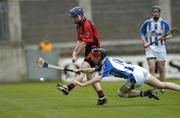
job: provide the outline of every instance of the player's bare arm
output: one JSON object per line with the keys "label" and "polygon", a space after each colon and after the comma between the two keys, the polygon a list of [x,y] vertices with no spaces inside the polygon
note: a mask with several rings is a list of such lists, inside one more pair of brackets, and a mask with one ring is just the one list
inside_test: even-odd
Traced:
{"label": "player's bare arm", "polygon": [[85,49],[86,43],[84,42],[79,42],[78,45],[78,49],[76,51],[77,56],[78,55]]}
{"label": "player's bare arm", "polygon": [[164,34],[161,38],[161,40],[167,40],[171,38],[172,38],[172,36],[178,32],[178,28],[176,27],[173,28],[168,32]]}
{"label": "player's bare arm", "polygon": [[163,35],[159,38],[162,40],[169,40],[172,36],[172,34],[167,34],[169,35]]}
{"label": "player's bare arm", "polygon": [[77,40],[76,45],[73,52],[72,57],[72,61],[73,63],[76,62],[79,55],[84,49],[86,45],[86,44],[87,43],[78,41]]}
{"label": "player's bare arm", "polygon": [[139,38],[142,40],[144,48],[150,47],[149,46],[144,36],[143,35]]}
{"label": "player's bare arm", "polygon": [[79,72],[90,74],[95,72],[96,70],[96,68],[85,68],[81,69],[76,69],[75,72],[77,73],[81,73]]}
{"label": "player's bare arm", "polygon": [[103,77],[101,76],[97,76],[99,75],[96,76],[92,79],[84,83],[82,83],[78,81],[75,79],[74,78],[73,83],[78,85],[82,87],[83,87],[95,84],[96,83],[101,81]]}

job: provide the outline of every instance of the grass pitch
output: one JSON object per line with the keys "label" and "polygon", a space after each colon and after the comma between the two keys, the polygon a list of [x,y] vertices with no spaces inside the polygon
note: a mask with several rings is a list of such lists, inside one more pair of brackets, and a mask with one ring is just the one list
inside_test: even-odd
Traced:
{"label": "grass pitch", "polygon": [[[108,103],[102,106],[97,106],[96,104],[97,100],[97,96],[92,87],[88,87],[82,88],[78,87],[74,89],[72,93],[67,96],[62,95],[55,87],[56,82],[29,82],[25,83],[0,84],[0,118],[180,118],[180,92],[177,92],[169,90],[163,95],[162,94],[159,102],[153,99],[145,98],[119,98],[116,93],[117,89],[121,86],[123,82],[113,82],[109,83],[103,82],[101,84],[103,88],[108,99]],[[180,84],[180,80],[168,80],[176,83]],[[139,88],[145,90],[149,87],[145,86],[144,88]]]}

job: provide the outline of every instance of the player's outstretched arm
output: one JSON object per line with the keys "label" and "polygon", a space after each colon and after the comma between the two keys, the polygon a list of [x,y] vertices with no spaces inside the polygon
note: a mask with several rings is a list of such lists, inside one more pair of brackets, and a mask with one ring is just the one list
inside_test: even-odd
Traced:
{"label": "player's outstretched arm", "polygon": [[90,74],[95,72],[96,69],[94,68],[85,68],[83,69],[76,69],[75,72],[78,73],[82,73],[80,72]]}
{"label": "player's outstretched arm", "polygon": [[101,76],[97,76],[99,75],[96,76],[92,79],[84,83],[82,83],[76,80],[77,79],[72,80],[73,83],[82,87],[92,85],[96,83],[101,81],[103,77]]}

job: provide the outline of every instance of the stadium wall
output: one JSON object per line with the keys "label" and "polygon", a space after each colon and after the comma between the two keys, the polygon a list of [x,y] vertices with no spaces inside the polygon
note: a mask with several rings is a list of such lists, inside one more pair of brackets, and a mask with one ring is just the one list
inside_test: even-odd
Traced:
{"label": "stadium wall", "polygon": [[[33,54],[37,55],[41,55],[37,48],[39,43],[44,37],[48,36],[53,43],[56,50],[61,52],[60,57],[71,57],[72,52],[76,38],[76,27],[71,21],[68,15],[69,9],[79,4],[79,2],[84,0],[72,0],[70,3],[69,0],[4,0],[9,2],[9,6],[5,9],[4,13],[10,12],[8,15],[9,20],[4,20],[9,22],[9,35],[7,41],[0,42],[0,60],[1,64],[0,69],[0,82],[9,81],[25,81],[27,76],[29,79],[33,78],[30,73],[34,73],[28,65],[35,67],[32,58]],[[155,4],[159,4],[159,1],[165,1],[163,0],[135,0],[137,1],[129,0],[91,0],[91,3],[87,3],[92,6],[88,8],[92,14],[92,18],[96,25],[101,39],[104,47],[111,52],[111,55],[123,56],[140,54],[143,55],[145,50],[142,48],[142,44],[138,38],[137,33],[142,22],[147,18],[151,16],[151,6]],[[173,0],[168,3],[170,10],[171,22],[172,26],[180,27],[179,17],[180,7],[179,8],[180,0]],[[180,51],[179,44],[180,46],[180,40],[179,38],[180,34],[177,34],[176,37],[168,41],[167,50],[168,48],[168,54],[178,54]],[[59,54],[53,52],[52,58],[55,59],[54,62],[57,61]],[[8,31],[4,32],[8,34]],[[35,45],[36,49],[33,49]],[[29,54],[31,55],[29,59]],[[57,74],[54,75],[57,77]],[[48,77],[51,75],[47,75]]]}
{"label": "stadium wall", "polygon": [[24,45],[20,43],[1,43],[0,46],[0,78],[0,82],[10,82],[25,81],[27,77],[26,64],[26,58],[25,54]]}
{"label": "stadium wall", "polygon": [[[147,18],[151,17],[151,9],[152,5],[157,5],[159,4],[163,6],[162,12],[163,18],[169,17],[170,21],[173,26],[180,27],[179,20],[180,16],[177,14],[180,12],[180,8],[178,6],[180,2],[179,0],[135,0],[137,1],[129,0],[89,0],[92,3],[81,3],[83,4],[77,2],[86,1],[88,0],[70,0],[72,1],[70,3],[69,0],[21,0],[20,3],[21,18],[22,24],[22,36],[23,40],[29,44],[36,44],[46,36],[49,36],[53,42],[59,43],[70,42],[74,42],[76,38],[76,27],[71,21],[68,14],[70,8],[79,4],[83,6],[85,10],[85,15],[90,18],[92,13],[92,21],[96,24],[101,40],[105,41],[118,40],[116,41],[123,40],[132,40],[138,38],[138,31],[141,25]],[[88,7],[89,4],[92,7]]]}
{"label": "stadium wall", "polygon": [[61,78],[60,73],[58,70],[50,69],[46,69],[38,68],[36,64],[36,62],[39,57],[43,57],[47,62],[52,64],[57,65],[59,57],[59,55],[60,51],[58,50],[54,50],[50,52],[44,52],[37,49],[26,48],[26,52],[27,66],[27,79],[30,80],[40,80],[38,79],[42,77],[46,80],[56,80]]}

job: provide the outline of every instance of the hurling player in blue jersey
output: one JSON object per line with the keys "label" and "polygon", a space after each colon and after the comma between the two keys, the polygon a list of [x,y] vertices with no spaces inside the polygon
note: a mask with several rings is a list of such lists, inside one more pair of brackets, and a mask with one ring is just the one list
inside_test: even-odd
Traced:
{"label": "hurling player in blue jersey", "polygon": [[81,83],[76,80],[73,80],[74,84],[79,84],[77,85],[84,86],[91,85],[102,80],[104,76],[105,77],[109,77],[110,75],[114,75],[113,76],[126,79],[126,81],[124,85],[122,85],[118,91],[118,96],[123,97],[129,97],[127,98],[136,97],[146,97],[153,98],[157,100],[159,100],[159,97],[151,89],[146,91],[142,91],[134,90],[134,89],[144,85],[144,83],[150,86],[153,86],[157,88],[168,89],[179,91],[180,91],[180,85],[174,84],[176,83],[166,82],[162,82],[149,73],[147,70],[139,66],[135,65],[128,64],[122,60],[117,58],[108,57],[106,53],[106,50],[102,48],[96,48],[92,50],[93,58],[93,62],[100,66],[98,67],[100,68],[93,68],[81,69],[77,69],[76,72],[90,73],[95,71],[99,71],[100,72],[98,76],[97,74],[93,79],[88,81],[84,83]]}
{"label": "hurling player in blue jersey", "polygon": [[[166,52],[166,40],[171,38],[172,36],[171,34],[167,35],[164,34],[168,34],[166,33],[170,32],[170,27],[167,21],[161,18],[160,16],[161,10],[160,6],[153,6],[152,9],[152,18],[146,20],[143,24],[140,29],[139,34],[143,43],[145,49],[145,53],[147,61],[149,68],[149,72],[153,75],[154,75],[156,66],[156,61],[157,63],[157,67],[159,71],[160,75],[160,80],[163,81],[165,80],[165,70]],[[151,45],[149,45],[150,43],[155,42],[156,40],[157,42]],[[161,90],[162,93],[165,90]],[[157,41],[158,40],[160,41]]]}

